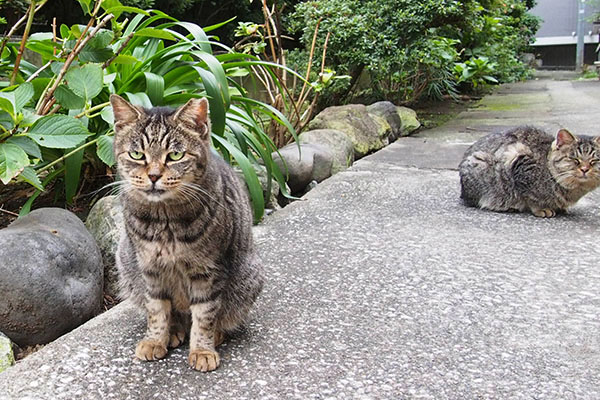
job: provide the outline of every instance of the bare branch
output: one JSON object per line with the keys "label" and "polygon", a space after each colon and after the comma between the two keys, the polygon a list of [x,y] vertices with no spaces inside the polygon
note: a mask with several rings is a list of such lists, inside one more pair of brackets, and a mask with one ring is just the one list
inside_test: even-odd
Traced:
{"label": "bare branch", "polygon": [[27,12],[27,20],[25,28],[21,42],[14,65],[13,71],[10,80],[10,84],[11,86],[15,84],[19,69],[19,66],[25,49],[25,45],[27,41],[32,24],[35,12],[36,2],[35,0],[31,0],[30,6]]}
{"label": "bare branch", "polygon": [[110,59],[106,61],[102,64],[102,68],[105,69],[113,62],[116,58],[125,48],[129,42],[134,36],[134,32],[131,32],[125,39],[121,45],[115,53]]}

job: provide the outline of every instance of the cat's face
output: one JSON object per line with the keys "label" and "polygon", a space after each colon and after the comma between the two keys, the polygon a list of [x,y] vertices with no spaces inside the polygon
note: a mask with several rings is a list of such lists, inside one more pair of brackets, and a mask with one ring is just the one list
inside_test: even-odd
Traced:
{"label": "cat's face", "polygon": [[146,110],[133,106],[120,97],[112,94],[111,101],[115,118],[115,154],[119,173],[124,182],[124,189],[138,198],[152,202],[191,198],[197,190],[196,186],[204,174],[209,151],[210,126],[208,118],[208,103],[206,99],[192,99],[183,106],[174,111],[169,109],[157,108]]}
{"label": "cat's face", "polygon": [[560,130],[557,135],[556,139],[552,145],[552,149],[549,155],[550,168],[554,177],[559,184],[568,189],[575,189],[579,188],[592,190],[600,184],[600,138],[596,137],[582,136],[575,136],[565,130]]}

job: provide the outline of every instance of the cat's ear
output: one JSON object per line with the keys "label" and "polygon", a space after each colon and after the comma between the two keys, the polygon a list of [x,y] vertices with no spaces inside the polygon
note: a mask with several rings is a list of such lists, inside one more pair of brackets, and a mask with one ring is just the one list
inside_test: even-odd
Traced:
{"label": "cat's ear", "polygon": [[210,132],[210,126],[208,113],[209,111],[209,104],[206,98],[199,99],[195,98],[192,98],[184,105],[178,108],[173,118],[177,122],[182,123],[190,128],[195,132],[199,134],[202,139],[208,139]]}
{"label": "cat's ear", "polygon": [[574,143],[577,142],[577,138],[567,130],[565,129],[560,129],[557,134],[556,136],[555,145],[556,143],[556,148],[559,149],[563,146],[565,145],[569,145]]}
{"label": "cat's ear", "polygon": [[142,111],[136,107],[131,104],[121,97],[115,94],[111,94],[110,98],[110,102],[113,110],[115,125],[117,129],[124,125],[134,123],[142,117]]}

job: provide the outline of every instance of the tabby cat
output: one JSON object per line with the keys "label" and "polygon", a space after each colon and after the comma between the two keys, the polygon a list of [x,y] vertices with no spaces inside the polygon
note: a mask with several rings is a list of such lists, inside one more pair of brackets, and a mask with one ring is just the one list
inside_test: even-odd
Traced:
{"label": "tabby cat", "polygon": [[110,98],[115,118],[115,137],[114,146],[119,174],[122,180],[121,200],[124,209],[125,229],[120,241],[117,256],[122,294],[147,310],[147,329],[145,337],[136,345],[135,356],[142,360],[156,360],[165,357],[167,349],[181,345],[189,328],[190,348],[188,362],[193,369],[210,372],[219,366],[220,358],[215,348],[222,342],[225,334],[234,330],[242,324],[262,288],[263,277],[252,239],[252,216],[245,188],[232,168],[210,150],[210,126],[207,99],[192,99],[176,110],[163,107],[144,109],[132,105],[116,94]]}
{"label": "tabby cat", "polygon": [[459,167],[460,179],[462,188],[461,197],[466,205],[497,211],[529,211],[539,217],[553,217],[575,203],[584,195],[600,185],[600,138],[580,135],[576,136],[564,129],[559,130],[555,137],[533,127],[525,126],[501,133],[494,133],[480,139],[467,150]]}

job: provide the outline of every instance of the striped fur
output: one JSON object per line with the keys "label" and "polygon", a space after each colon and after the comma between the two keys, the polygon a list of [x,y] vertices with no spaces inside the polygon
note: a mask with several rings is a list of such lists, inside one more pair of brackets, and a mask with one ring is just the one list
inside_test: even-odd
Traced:
{"label": "striped fur", "polygon": [[536,128],[525,126],[501,133],[494,133],[480,139],[467,150],[459,167],[461,186],[461,197],[465,205],[499,211],[529,211],[539,217],[552,217],[576,203],[581,197],[600,185],[600,138],[573,134],[561,129],[555,138]]}
{"label": "striped fur", "polygon": [[[189,327],[190,347],[189,364],[197,370],[208,371],[218,368],[219,358],[215,348],[223,339],[225,333],[233,331],[243,323],[263,284],[261,269],[252,241],[252,216],[245,187],[228,164],[210,151],[210,130],[207,100],[193,99],[177,110],[165,108],[139,109],[114,94],[111,101],[115,115],[115,153],[122,182],[121,195],[124,210],[125,230],[120,242],[117,257],[123,297],[128,297],[147,310],[148,326],[146,336],[136,347],[136,356],[146,361],[165,357],[168,347],[176,347],[181,344]],[[184,153],[180,160],[170,160],[169,153]]]}

